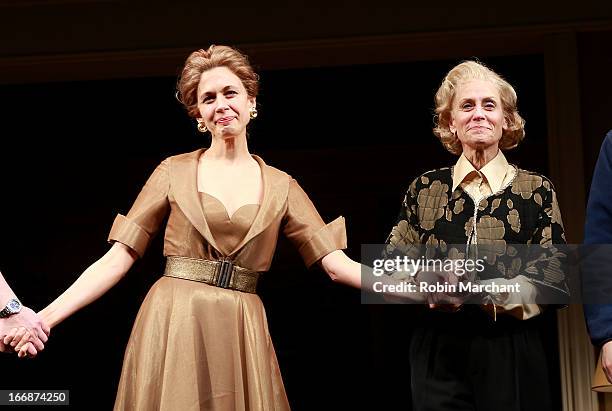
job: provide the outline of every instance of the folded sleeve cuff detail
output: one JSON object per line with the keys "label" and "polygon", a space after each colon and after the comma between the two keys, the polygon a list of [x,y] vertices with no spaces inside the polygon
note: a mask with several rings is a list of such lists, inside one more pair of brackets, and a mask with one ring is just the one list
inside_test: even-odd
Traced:
{"label": "folded sleeve cuff detail", "polygon": [[347,238],[346,234],[345,221],[344,217],[340,216],[314,233],[315,234],[298,249],[307,267],[309,267],[322,258],[333,251],[347,248]]}
{"label": "folded sleeve cuff detail", "polygon": [[137,224],[123,215],[118,214],[113,223],[108,239],[109,243],[119,242],[129,247],[133,250],[142,258],[149,244],[151,238],[148,233]]}

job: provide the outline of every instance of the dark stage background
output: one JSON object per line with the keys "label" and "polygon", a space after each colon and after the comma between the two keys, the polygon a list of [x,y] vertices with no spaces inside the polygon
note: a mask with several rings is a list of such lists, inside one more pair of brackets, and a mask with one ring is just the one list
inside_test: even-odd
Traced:
{"label": "dark stage background", "polygon": [[[126,213],[150,173],[164,157],[207,146],[208,138],[200,134],[174,98],[175,78],[152,78],[1,86],[2,132],[0,173],[2,178],[0,269],[24,303],[39,311],[56,297],[109,248],[105,240],[116,213]],[[348,254],[358,261],[361,243],[383,242],[394,223],[404,191],[414,177],[429,169],[450,165],[456,160],[433,137],[433,95],[444,75],[458,60],[395,64],[261,71],[262,89],[258,101],[260,115],[251,125],[249,148],[268,163],[293,175],[308,193],[326,222],[341,214],[346,217],[349,242]],[[306,270],[290,244],[281,238],[272,270],[266,274],[260,288],[291,406],[296,410],[350,408],[392,410],[409,409],[410,391],[408,345],[414,306],[362,306],[359,291],[332,283],[320,269]],[[103,297],[55,328],[45,351],[36,360],[24,361],[8,355],[0,356],[3,389],[70,389],[71,409],[111,410],[119,377],[124,349],[139,305],[163,268],[161,232],[143,260],[137,262],[125,279]],[[507,154],[511,161],[524,168],[548,174],[544,63],[540,54],[483,59],[517,88],[520,111],[527,122],[527,138],[518,149]],[[555,312],[550,312],[539,319],[550,344],[551,382],[559,381]],[[554,395],[560,410],[560,389],[556,385]]]}

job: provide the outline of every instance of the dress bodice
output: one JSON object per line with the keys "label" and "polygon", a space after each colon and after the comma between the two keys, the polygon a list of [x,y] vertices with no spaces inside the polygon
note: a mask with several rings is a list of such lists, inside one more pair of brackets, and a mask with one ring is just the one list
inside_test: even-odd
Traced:
{"label": "dress bodice", "polygon": [[230,217],[222,202],[214,196],[207,193],[199,192],[203,208],[209,227],[214,238],[223,253],[228,254],[234,249],[247,233],[256,216],[260,206],[259,204],[246,204],[238,208]]}

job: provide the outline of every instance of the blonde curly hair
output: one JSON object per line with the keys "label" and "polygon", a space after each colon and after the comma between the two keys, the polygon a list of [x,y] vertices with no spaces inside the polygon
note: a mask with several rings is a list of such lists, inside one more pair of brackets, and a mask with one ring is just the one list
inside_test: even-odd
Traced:
{"label": "blonde curly hair", "polygon": [[456,135],[450,130],[451,114],[454,99],[458,85],[473,80],[482,80],[489,81],[497,86],[500,95],[504,117],[507,126],[503,131],[499,144],[499,148],[505,150],[516,147],[522,140],[525,134],[524,128],[525,122],[518,112],[517,107],[517,96],[513,87],[499,75],[481,63],[474,61],[464,61],[451,69],[445,77],[435,95],[435,115],[434,119],[435,125],[433,131],[447,150],[452,153],[458,155],[462,154],[462,146]]}

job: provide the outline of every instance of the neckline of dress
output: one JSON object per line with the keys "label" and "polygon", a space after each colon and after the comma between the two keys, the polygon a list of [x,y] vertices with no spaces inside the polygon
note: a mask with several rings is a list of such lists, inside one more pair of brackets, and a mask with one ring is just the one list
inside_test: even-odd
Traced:
{"label": "neckline of dress", "polygon": [[248,206],[256,206],[260,208],[261,204],[255,203],[249,203],[242,205],[235,210],[232,214],[230,217],[230,215],[227,208],[226,207],[222,201],[215,196],[211,194],[206,192],[199,191],[197,192],[201,195],[205,195],[212,198],[213,199],[220,204],[229,220],[232,221],[234,216],[242,209]]}
{"label": "neckline of dress", "polygon": [[262,190],[262,194],[261,203],[258,204],[254,203],[248,203],[241,206],[235,210],[230,218],[227,208],[223,202],[213,195],[203,191],[199,191],[199,183],[198,172],[200,161],[208,148],[201,148],[196,158],[195,171],[195,184],[196,192],[200,194],[206,194],[212,197],[222,205],[224,209],[226,214],[229,218],[231,220],[238,210],[243,207],[247,205],[255,204],[259,206],[258,211],[254,219],[254,222],[259,217],[262,206],[266,200],[267,183],[264,169],[265,165],[262,159],[258,156],[254,154],[249,153],[259,166],[261,174]]}

